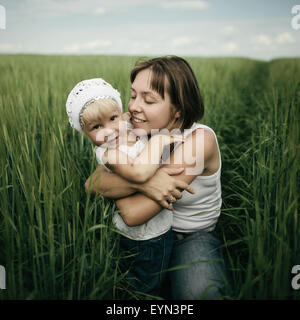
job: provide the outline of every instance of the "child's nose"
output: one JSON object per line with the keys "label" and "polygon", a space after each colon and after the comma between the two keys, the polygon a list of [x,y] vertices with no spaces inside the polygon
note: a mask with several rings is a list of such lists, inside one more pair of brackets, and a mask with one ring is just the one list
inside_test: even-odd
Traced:
{"label": "child's nose", "polygon": [[104,142],[108,141],[108,137],[112,135],[113,133],[114,135],[115,130],[114,130],[110,128],[104,128],[102,129],[97,133],[96,137],[96,141],[99,142]]}

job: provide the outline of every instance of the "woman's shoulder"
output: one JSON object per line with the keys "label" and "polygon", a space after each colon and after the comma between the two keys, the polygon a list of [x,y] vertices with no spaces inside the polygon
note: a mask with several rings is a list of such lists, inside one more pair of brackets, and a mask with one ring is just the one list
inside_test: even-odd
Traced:
{"label": "woman's shoulder", "polygon": [[206,126],[200,126],[202,127],[197,127],[191,134],[193,140],[196,145],[203,144],[204,144],[204,152],[210,154],[216,150],[217,145],[217,141],[215,133],[210,127]]}
{"label": "woman's shoulder", "polygon": [[185,135],[185,137],[186,137],[191,134],[193,136],[193,140],[194,138],[200,136],[201,138],[203,134],[204,141],[208,143],[212,143],[212,144],[216,143],[217,139],[216,135],[213,129],[210,127],[209,126],[197,123],[194,123],[190,129],[186,129],[188,130]]}
{"label": "woman's shoulder", "polygon": [[[216,135],[213,129],[207,126],[203,125],[194,130],[192,134],[194,143],[196,148],[200,145],[204,146],[203,147],[204,161],[204,171],[202,175],[211,175],[218,171],[221,165],[221,157],[218,143]],[[200,135],[200,140],[199,138]]]}
{"label": "woman's shoulder", "polygon": [[207,125],[202,124],[198,123],[195,122],[189,129],[185,129],[187,130],[187,133],[189,133],[193,132],[197,130],[203,129],[204,131],[208,131],[213,133],[214,135],[215,133],[215,132],[212,128]]}
{"label": "woman's shoulder", "polygon": [[205,147],[216,146],[217,144],[217,138],[215,133],[213,129],[206,125],[201,124],[197,123],[193,123],[193,125],[188,129],[184,129],[184,130],[183,134],[185,138],[191,138],[193,142],[193,145],[202,145],[203,143],[207,146]]}
{"label": "woman's shoulder", "polygon": [[184,129],[183,134],[186,138],[187,137],[192,134],[196,135],[195,134],[195,132],[197,133],[204,132],[208,135],[213,135],[216,139],[216,135],[213,129],[210,127],[206,125],[194,122],[192,126],[190,128],[186,129]]}

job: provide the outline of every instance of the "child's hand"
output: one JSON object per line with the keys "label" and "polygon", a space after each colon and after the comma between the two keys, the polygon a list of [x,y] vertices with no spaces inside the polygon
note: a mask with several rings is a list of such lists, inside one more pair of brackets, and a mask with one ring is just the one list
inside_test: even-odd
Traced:
{"label": "child's hand", "polygon": [[122,120],[129,122],[131,117],[130,114],[130,112],[125,112],[127,113],[122,114]]}

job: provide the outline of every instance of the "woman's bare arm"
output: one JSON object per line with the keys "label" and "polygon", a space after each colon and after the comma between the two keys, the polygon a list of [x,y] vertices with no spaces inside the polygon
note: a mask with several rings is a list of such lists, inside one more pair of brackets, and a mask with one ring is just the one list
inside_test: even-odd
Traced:
{"label": "woman's bare arm", "polygon": [[176,169],[162,168],[158,169],[155,175],[151,179],[151,183],[137,184],[130,182],[122,178],[117,174],[107,171],[103,165],[99,165],[92,175],[87,180],[85,183],[85,189],[86,193],[100,194],[107,198],[114,199],[120,199],[132,195],[137,192],[140,192],[144,194],[149,198],[159,202],[162,207],[170,208],[169,204],[164,200],[162,195],[165,194],[171,190],[174,194],[174,196],[180,197],[179,189],[185,189],[193,194],[193,189],[187,184],[179,180],[175,180],[171,177],[180,174],[183,170],[183,168],[174,168]]}
{"label": "woman's bare arm", "polygon": [[[190,138],[185,142],[189,144],[185,149],[181,146],[172,153],[170,157],[170,164],[163,165],[159,170],[162,170],[166,168],[171,168],[175,169],[179,167],[183,167],[186,169],[180,174],[172,177],[173,181],[190,184],[197,175],[204,171],[207,165],[209,165],[211,159],[214,154],[215,147],[216,147],[214,138],[210,132],[205,132],[203,138],[203,150],[204,154],[202,158],[204,162],[198,161],[199,169],[195,170],[197,164],[196,153],[196,143],[199,143],[196,138],[196,132],[194,131]],[[166,204],[162,205],[170,195],[172,190],[169,195],[166,193],[161,195],[162,199],[157,202],[148,198],[143,194],[137,194],[120,199],[116,201],[117,206],[120,210],[120,213],[125,223],[131,226],[138,225],[146,222],[161,211],[162,207],[166,207]],[[184,162],[180,164],[174,164],[176,158],[178,159],[181,155]],[[149,180],[150,184],[157,177],[155,176]],[[193,194],[192,189],[189,185],[190,189],[186,188],[186,190]],[[191,151],[189,155],[187,155],[186,149]],[[188,172],[193,172],[197,174],[188,174]],[[161,179],[160,183],[163,183],[164,179]],[[159,184],[158,180],[154,184]],[[171,210],[170,205],[168,209]],[[193,170],[187,170],[189,169],[195,169]]]}
{"label": "woman's bare arm", "polygon": [[[170,185],[166,189],[165,193],[161,194],[157,201],[155,201],[145,195],[146,194],[137,193],[133,195],[125,197],[116,201],[116,204],[125,223],[130,226],[140,225],[146,222],[161,211],[164,207],[170,210],[173,210],[172,206],[167,202],[166,198],[168,198],[168,193],[175,189]],[[178,190],[183,191],[185,188],[189,193],[194,193],[193,188],[189,186],[189,185],[195,176],[187,175],[183,172],[184,173],[171,177],[174,184],[180,184],[183,188],[175,188],[178,193]],[[178,165],[168,164],[162,168],[168,168],[175,169],[179,168]],[[165,178],[159,182],[161,183],[165,183]],[[153,183],[151,178],[148,183]],[[182,198],[181,192],[178,198]],[[156,179],[156,176],[152,177]]]}

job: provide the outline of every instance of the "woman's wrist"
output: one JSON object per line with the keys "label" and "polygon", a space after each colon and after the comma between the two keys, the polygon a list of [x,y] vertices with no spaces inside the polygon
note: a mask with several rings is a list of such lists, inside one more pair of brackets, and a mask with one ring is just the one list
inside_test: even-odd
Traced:
{"label": "woman's wrist", "polygon": [[141,183],[129,182],[130,186],[134,191],[135,189],[135,192],[140,192],[142,193],[144,183]]}

